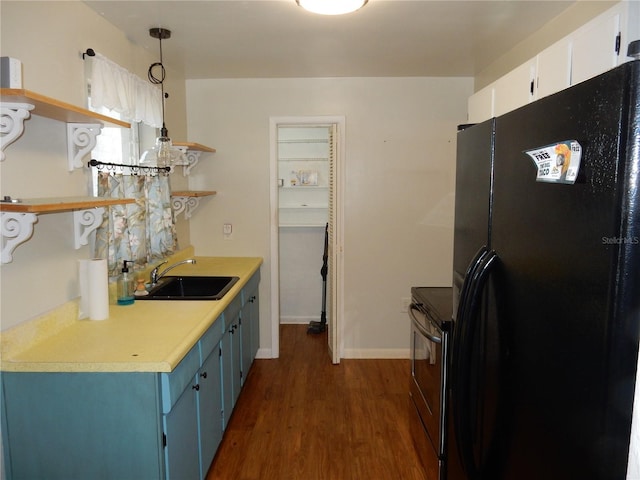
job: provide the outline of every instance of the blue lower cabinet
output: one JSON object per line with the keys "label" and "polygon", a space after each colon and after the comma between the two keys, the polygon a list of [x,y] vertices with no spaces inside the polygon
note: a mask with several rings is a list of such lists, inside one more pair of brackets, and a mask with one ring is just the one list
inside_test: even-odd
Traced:
{"label": "blue lower cabinet", "polygon": [[164,430],[166,438],[165,456],[167,480],[200,479],[198,433],[197,392],[190,385],[181,395],[169,413],[164,416]]}
{"label": "blue lower cabinet", "polygon": [[233,299],[223,313],[170,373],[144,372],[126,373],[37,373],[1,372],[0,413],[2,424],[2,446],[6,480],[38,479],[57,480],[89,479],[94,480],[204,480],[241,390],[243,374],[248,369],[257,349],[257,284],[260,276],[258,272],[252,278],[251,288]]}
{"label": "blue lower cabinet", "polygon": [[116,480],[165,479],[162,418],[158,373],[26,373],[2,372],[2,401],[4,465],[7,480],[30,479],[64,480],[75,479]]}
{"label": "blue lower cabinet", "polygon": [[223,428],[222,411],[221,366],[221,352],[218,341],[215,350],[209,354],[198,373],[199,388],[198,393],[199,434],[200,454],[199,464],[200,470],[200,478],[204,479],[219,445],[222,439]]}
{"label": "blue lower cabinet", "polygon": [[242,379],[244,384],[250,368],[256,356],[257,351],[259,347],[259,300],[258,291],[260,276],[259,270],[254,275],[244,287],[241,294],[243,303],[241,313],[242,358],[241,366],[243,374]]}
{"label": "blue lower cabinet", "polygon": [[241,346],[240,313],[242,306],[240,295],[229,304],[223,313],[225,327],[225,331],[221,341],[222,359],[222,380],[224,423],[224,429],[227,426],[233,409],[240,392],[241,386],[242,371],[241,366]]}

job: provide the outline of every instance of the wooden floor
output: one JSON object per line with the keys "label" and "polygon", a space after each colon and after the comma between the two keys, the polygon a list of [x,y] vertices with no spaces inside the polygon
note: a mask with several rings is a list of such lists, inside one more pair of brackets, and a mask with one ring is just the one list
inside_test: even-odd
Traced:
{"label": "wooden floor", "polygon": [[328,356],[326,335],[309,335],[304,325],[282,325],[280,331],[280,358],[255,361],[206,480],[230,479],[237,480],[332,480],[392,480],[425,479],[426,475],[414,450],[409,427],[409,400],[408,396],[409,360],[342,360],[339,365],[332,365]]}

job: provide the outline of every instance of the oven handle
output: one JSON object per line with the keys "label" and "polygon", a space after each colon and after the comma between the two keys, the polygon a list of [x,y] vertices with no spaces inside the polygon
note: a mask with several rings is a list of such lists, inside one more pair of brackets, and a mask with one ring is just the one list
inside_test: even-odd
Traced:
{"label": "oven handle", "polygon": [[[411,317],[413,325],[420,333],[431,341],[438,344],[442,344],[442,338],[435,336],[431,333],[425,330],[416,317],[413,311],[420,311],[413,302],[409,307],[409,316]],[[438,328],[431,318],[425,315],[425,318],[436,328]]]}

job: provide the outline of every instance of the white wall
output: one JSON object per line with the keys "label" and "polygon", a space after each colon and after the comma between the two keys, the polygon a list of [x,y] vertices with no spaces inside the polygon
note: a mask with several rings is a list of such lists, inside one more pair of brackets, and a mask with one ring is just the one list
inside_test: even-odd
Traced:
{"label": "white wall", "polygon": [[[219,195],[202,202],[191,223],[191,241],[200,254],[223,255],[255,255],[265,257],[261,286],[261,349],[271,349],[270,297],[271,287],[268,272],[271,267],[269,237],[270,214],[269,197],[269,117],[343,115],[346,119],[346,177],[344,249],[344,313],[343,336],[345,357],[408,355],[409,323],[407,315],[401,311],[401,298],[408,297],[412,285],[449,285],[451,280],[453,205],[455,166],[456,125],[465,122],[467,97],[473,92],[473,78],[317,78],[313,79],[235,79],[186,81],[189,140],[214,146],[218,152],[209,160],[200,162],[190,180],[192,189],[209,188],[217,190]],[[234,224],[233,240],[223,240],[222,225],[225,221]]]}
{"label": "white wall", "polygon": [[291,228],[281,227],[279,231],[280,299],[280,323],[307,323],[321,320],[322,302],[322,289],[323,285],[321,271],[323,260],[325,227],[295,227]]}
{"label": "white wall", "polygon": [[[81,2],[15,2],[2,0],[0,32],[0,55],[13,57],[23,61],[23,88],[81,107],[86,107],[85,73],[81,52],[91,47],[144,78],[149,65],[157,60],[157,53],[147,51],[130,43],[122,33]],[[5,329],[41,314],[63,304],[79,295],[77,280],[77,260],[92,257],[88,247],[74,250],[72,213],[66,212],[39,215],[32,238],[15,249],[13,262],[0,266],[1,329]],[[6,158],[0,165],[0,194],[20,198],[90,195],[88,167],[67,172],[66,127],[64,123],[33,115],[25,123],[25,134],[5,150]],[[186,141],[184,97],[184,80],[181,73],[168,68],[168,87],[175,98],[167,108],[167,117],[171,132]],[[179,228],[180,244],[189,244],[187,225]],[[179,174],[173,176],[174,187],[188,182]]]}

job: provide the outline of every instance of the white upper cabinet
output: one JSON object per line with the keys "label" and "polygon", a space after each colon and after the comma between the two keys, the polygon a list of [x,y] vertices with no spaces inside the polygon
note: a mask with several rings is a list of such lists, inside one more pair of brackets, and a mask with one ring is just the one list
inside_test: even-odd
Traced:
{"label": "white upper cabinet", "polygon": [[494,85],[490,85],[480,90],[468,98],[468,119],[469,123],[478,123],[494,116]]}
{"label": "white upper cabinet", "polygon": [[631,41],[640,39],[640,0],[620,1],[602,14],[541,52],[533,59],[526,62],[470,97],[468,103],[468,122],[476,123],[508,112],[533,101],[547,96],[602,73],[623,63],[630,60],[627,56],[627,46]]}
{"label": "white upper cabinet", "polygon": [[571,86],[571,55],[572,47],[571,42],[567,39],[563,39],[540,53],[537,57],[537,73],[535,95],[535,99],[539,99]]}
{"label": "white upper cabinet", "polygon": [[[573,51],[571,58],[571,84],[579,83],[608,70],[618,65],[618,60],[621,48],[621,33],[620,4],[616,6],[598,17],[577,31],[572,36]],[[622,55],[626,57],[626,46],[625,51]]]}
{"label": "white upper cabinet", "polygon": [[536,71],[536,59],[534,58],[503,76],[494,83],[494,115],[498,116],[513,110],[534,100]]}

